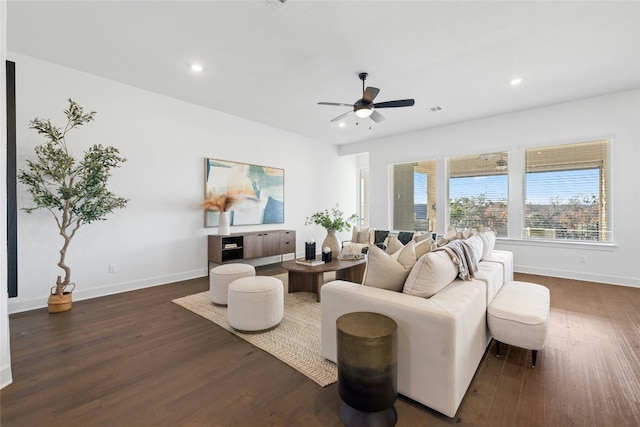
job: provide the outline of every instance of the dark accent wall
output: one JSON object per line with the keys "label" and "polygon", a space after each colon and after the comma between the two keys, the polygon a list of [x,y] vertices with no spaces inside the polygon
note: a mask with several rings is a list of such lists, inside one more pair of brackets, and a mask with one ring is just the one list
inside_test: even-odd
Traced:
{"label": "dark accent wall", "polygon": [[10,61],[6,61],[6,76],[7,130],[7,163],[6,167],[7,175],[6,179],[7,185],[7,268],[8,272],[7,283],[9,297],[15,297],[18,295],[17,282],[17,213],[16,190],[16,106],[15,73],[15,63]]}

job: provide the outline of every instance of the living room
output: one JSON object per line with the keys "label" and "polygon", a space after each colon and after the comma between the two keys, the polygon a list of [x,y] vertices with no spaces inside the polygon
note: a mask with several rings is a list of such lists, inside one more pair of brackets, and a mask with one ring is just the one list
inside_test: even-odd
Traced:
{"label": "living room", "polygon": [[[611,91],[501,113],[389,136],[376,133],[385,123],[363,130],[373,137],[348,144],[330,144],[310,136],[281,129],[78,70],[60,63],[13,50],[9,37],[5,59],[16,62],[18,167],[22,167],[42,138],[27,127],[35,116],[59,122],[68,97],[97,112],[96,121],[71,137],[80,152],[86,140],[117,146],[128,160],[112,177],[112,190],[131,200],[129,206],[78,234],[67,257],[78,286],[73,298],[78,301],[207,276],[206,236],[217,230],[203,227],[203,162],[206,157],[277,167],[285,170],[285,221],[281,227],[296,230],[298,255],[309,237],[322,242],[325,230],[304,224],[306,216],[339,203],[344,212],[359,212],[359,170],[369,169],[369,224],[381,228],[390,227],[392,207],[389,195],[389,165],[431,159],[444,163],[447,157],[508,150],[511,174],[517,175],[523,148],[608,138],[612,141],[611,192],[614,237],[612,244],[596,245],[528,241],[521,238],[499,238],[496,247],[513,252],[516,272],[634,287],[640,287],[640,230],[637,219],[640,202],[640,145],[640,90],[637,79],[621,89],[612,72]],[[2,322],[9,327],[8,315],[45,307],[48,293],[58,269],[55,265],[60,239],[46,211],[29,215],[21,211],[18,215],[18,298],[2,299]],[[3,326],[2,385],[10,378],[10,360],[5,353],[8,331]],[[344,81],[346,100],[356,99],[360,83],[354,74]],[[3,17],[3,41],[11,23],[11,7],[4,4]],[[18,207],[30,204],[27,192],[18,188]],[[185,91],[197,90],[197,80],[190,80],[185,71]],[[445,214],[439,212],[437,233],[445,232]],[[232,231],[253,231],[270,227],[237,226]],[[388,86],[387,81],[375,81],[371,70],[370,85]],[[514,221],[510,236],[522,236]],[[317,120],[328,127],[330,117],[320,116]],[[327,84],[302,80],[299,85]],[[631,63],[638,67],[637,50]],[[399,111],[389,119],[402,119]],[[608,25],[621,15],[617,11]],[[514,200],[521,196],[514,187]],[[405,96],[414,96],[409,86]],[[561,76],[558,84],[572,76]],[[444,192],[438,202],[445,203]]]}

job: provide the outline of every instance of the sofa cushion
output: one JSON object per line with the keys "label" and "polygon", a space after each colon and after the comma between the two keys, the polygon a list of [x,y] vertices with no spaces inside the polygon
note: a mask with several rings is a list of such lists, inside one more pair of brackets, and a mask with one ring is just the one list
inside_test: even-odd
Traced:
{"label": "sofa cushion", "polygon": [[420,258],[414,266],[404,284],[403,293],[421,297],[428,298],[437,293],[455,279],[458,273],[458,269],[446,252],[442,251],[430,252]]}
{"label": "sofa cushion", "polygon": [[363,285],[375,287],[399,292],[402,288],[409,273],[416,262],[415,247],[412,241],[399,251],[392,255],[387,254],[384,250],[372,245],[369,249],[366,267],[363,279]]}
{"label": "sofa cushion", "polygon": [[489,256],[494,249],[496,240],[496,235],[492,230],[488,230],[479,233],[478,236],[482,239],[483,243],[483,251],[481,259],[482,260]]}

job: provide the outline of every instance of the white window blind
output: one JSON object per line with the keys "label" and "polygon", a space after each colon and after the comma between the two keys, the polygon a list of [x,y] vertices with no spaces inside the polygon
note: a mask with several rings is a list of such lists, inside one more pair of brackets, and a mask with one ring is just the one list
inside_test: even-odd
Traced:
{"label": "white window blind", "polygon": [[449,182],[450,224],[459,229],[464,229],[468,228],[483,229],[489,228],[495,231],[498,236],[508,236],[508,165],[506,152],[496,152],[469,156],[449,158]]}
{"label": "white window blind", "polygon": [[525,227],[524,238],[562,240],[595,241],[612,242],[612,233],[610,227],[609,183],[608,172],[609,144],[607,140],[586,142],[547,147],[530,148],[525,151],[526,164],[525,175]]}

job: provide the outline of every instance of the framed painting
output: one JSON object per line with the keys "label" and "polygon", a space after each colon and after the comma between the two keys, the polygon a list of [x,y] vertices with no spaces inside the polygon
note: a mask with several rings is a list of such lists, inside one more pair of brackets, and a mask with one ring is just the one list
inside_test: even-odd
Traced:
{"label": "framed painting", "polygon": [[[232,196],[238,201],[228,209],[229,215],[229,224],[233,226],[242,225],[269,224],[277,224],[284,223],[284,169],[215,159],[205,158],[205,199],[212,199],[223,196]],[[218,227],[219,211],[205,210],[205,227]]]}

